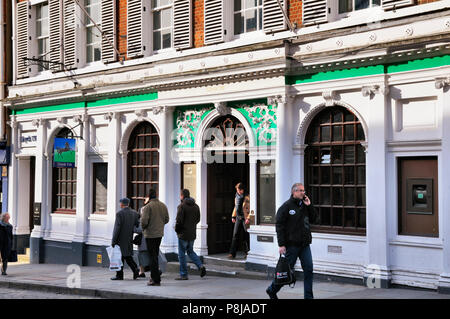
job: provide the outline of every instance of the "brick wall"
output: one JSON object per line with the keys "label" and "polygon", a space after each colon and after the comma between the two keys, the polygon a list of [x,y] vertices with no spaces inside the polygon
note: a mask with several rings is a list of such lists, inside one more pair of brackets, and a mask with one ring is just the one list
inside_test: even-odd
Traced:
{"label": "brick wall", "polygon": [[126,56],[127,50],[127,0],[117,0],[117,6],[118,10],[117,15],[117,23],[118,29],[117,42],[118,50],[120,54]]}
{"label": "brick wall", "polygon": [[296,24],[298,29],[302,24],[302,0],[289,0],[288,7],[288,12],[289,20],[290,20],[292,24]]}
{"label": "brick wall", "polygon": [[193,9],[194,15],[193,19],[194,23],[194,46],[195,48],[204,46],[204,0],[194,0],[194,7]]}

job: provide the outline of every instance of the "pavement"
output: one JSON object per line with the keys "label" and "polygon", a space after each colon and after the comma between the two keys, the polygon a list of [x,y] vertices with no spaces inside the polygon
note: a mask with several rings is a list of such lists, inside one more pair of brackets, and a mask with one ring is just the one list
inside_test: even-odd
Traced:
{"label": "pavement", "polygon": [[[133,280],[131,271],[125,268],[125,277],[123,281],[113,281],[109,279],[116,274],[108,269],[99,267],[77,267],[71,268],[66,265],[11,263],[8,267],[8,276],[0,276],[0,288],[16,289],[62,294],[69,298],[77,298],[81,296],[95,298],[130,299],[128,298],[169,299],[268,299],[265,291],[271,281],[259,273],[251,279],[214,273],[214,269],[207,270],[207,275],[201,279],[198,271],[191,266],[189,280],[176,282],[178,263],[169,263],[167,272],[162,275],[161,286],[146,286],[149,277]],[[365,286],[333,282],[314,281],[314,294],[316,299],[450,299],[450,295],[440,294],[433,290],[400,288],[380,289],[370,289]],[[284,287],[278,294],[279,299],[303,299],[303,282],[298,280],[294,288]],[[14,298],[15,294],[11,294],[9,298]],[[8,297],[4,293],[3,298]]]}

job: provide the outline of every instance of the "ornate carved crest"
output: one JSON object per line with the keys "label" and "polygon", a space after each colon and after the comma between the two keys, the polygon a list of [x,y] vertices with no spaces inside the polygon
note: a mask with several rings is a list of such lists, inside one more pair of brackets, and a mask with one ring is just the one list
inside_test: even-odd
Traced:
{"label": "ornate carved crest", "polygon": [[198,127],[201,121],[202,115],[210,109],[203,109],[201,110],[188,110],[183,112],[179,111],[177,115],[176,125],[177,127],[176,131],[177,131],[176,135],[177,145],[184,146],[192,144],[194,140],[194,132]]}
{"label": "ornate carved crest", "polygon": [[225,116],[217,119],[211,126],[206,133],[205,139],[206,137],[205,146],[207,148],[223,148],[244,147],[248,147],[249,142],[247,134],[244,127],[241,122],[232,116]]}
{"label": "ornate carved crest", "polygon": [[250,118],[253,122],[254,125],[258,125],[256,130],[256,134],[260,133],[259,134],[258,139],[266,143],[271,143],[276,141],[276,137],[277,131],[275,126],[277,121],[276,116],[276,111],[272,109],[269,109],[269,106],[264,104],[256,104],[252,106],[245,105],[239,106],[245,109],[248,113]]}

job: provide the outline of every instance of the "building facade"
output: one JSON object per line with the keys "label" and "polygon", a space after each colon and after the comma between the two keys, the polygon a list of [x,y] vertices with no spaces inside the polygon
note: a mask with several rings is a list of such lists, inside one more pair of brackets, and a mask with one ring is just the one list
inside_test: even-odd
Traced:
{"label": "building facade", "polygon": [[[254,224],[250,228],[250,250],[246,262],[247,269],[272,270],[279,255],[274,224],[276,210],[289,196],[292,183],[302,181],[319,214],[320,222],[312,226],[314,270],[317,274],[360,280],[377,278],[384,287],[392,283],[444,290],[450,289],[450,244],[445,240],[450,234],[450,187],[448,161],[450,157],[449,1],[377,0],[358,1],[292,0],[277,1],[169,0],[137,1],[79,0],[13,1],[14,79],[5,102],[10,111],[12,156],[10,166],[8,207],[12,215],[15,235],[31,245],[31,262],[108,265],[105,249],[110,243],[119,198],[129,196],[135,209],[140,208],[149,189],[154,187],[169,209],[170,217],[161,248],[169,257],[177,258],[177,238],[173,228],[181,187],[190,189],[202,212],[194,250],[205,256],[228,251],[232,232],[231,216],[235,184],[240,181],[247,185]],[[65,148],[55,148],[55,138],[76,139],[75,164],[64,168],[55,164]]]}

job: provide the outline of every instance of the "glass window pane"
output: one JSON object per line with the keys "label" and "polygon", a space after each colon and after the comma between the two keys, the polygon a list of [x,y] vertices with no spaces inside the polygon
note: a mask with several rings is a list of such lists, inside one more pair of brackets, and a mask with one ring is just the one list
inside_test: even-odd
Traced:
{"label": "glass window pane", "polygon": [[320,115],[320,124],[325,124],[330,123],[330,113],[329,111],[325,111],[324,113]]}
{"label": "glass window pane", "polygon": [[343,179],[342,178],[342,167],[334,167],[332,168],[333,172],[333,177],[332,183],[335,184],[342,184]]}
{"label": "glass window pane", "polygon": [[344,188],[345,198],[344,205],[347,206],[354,206],[355,204],[355,189],[352,187],[346,187]]}
{"label": "glass window pane", "polygon": [[352,4],[353,0],[339,0],[339,14],[340,14],[352,11]]}
{"label": "glass window pane", "polygon": [[160,31],[157,31],[153,32],[153,50],[155,50],[156,51],[161,49],[161,33]]}
{"label": "glass window pane", "polygon": [[67,197],[63,196],[61,198],[61,204],[60,208],[66,208],[66,198]]}
{"label": "glass window pane", "polygon": [[243,33],[244,33],[244,18],[243,14],[239,13],[235,13],[234,16],[234,34],[237,35]]}
{"label": "glass window pane", "polygon": [[260,167],[259,172],[258,180],[259,184],[258,205],[259,213],[258,211],[260,224],[268,223],[272,224],[275,223],[275,213],[276,209],[275,202],[275,164],[273,160],[268,163],[263,163],[259,162]]}
{"label": "glass window pane", "polygon": [[365,184],[366,182],[365,166],[358,166],[357,169],[357,184],[362,185],[360,184]]}
{"label": "glass window pane", "polygon": [[342,189],[341,187],[334,187],[332,191],[333,191],[333,205],[342,205],[343,202]]}
{"label": "glass window pane", "polygon": [[158,158],[158,152],[154,151],[153,151],[151,155],[152,159],[152,165],[159,165]]}
{"label": "glass window pane", "polygon": [[158,172],[158,168],[152,168],[152,181],[158,181],[159,179]]}
{"label": "glass window pane", "polygon": [[322,143],[324,141],[330,141],[330,126],[322,126],[321,129],[321,139]]}
{"label": "glass window pane", "polygon": [[333,146],[332,149],[332,164],[342,164],[343,162],[342,155],[343,157],[342,150],[342,146]]}
{"label": "glass window pane", "polygon": [[343,119],[342,112],[338,111],[339,112],[334,112],[333,115],[333,123],[338,123],[342,122]]}
{"label": "glass window pane", "polygon": [[357,208],[358,220],[358,227],[362,227],[365,228],[366,226],[366,209],[362,208],[358,209]]}
{"label": "glass window pane", "polygon": [[348,146],[344,146],[344,163],[347,164],[351,164],[355,163],[355,153],[354,146],[352,145]]}
{"label": "glass window pane", "polygon": [[356,210],[347,208],[343,210],[345,215],[344,218],[345,218],[345,222],[344,226],[347,227],[355,227],[355,211]]}
{"label": "glass window pane", "polygon": [[242,9],[241,4],[242,0],[234,0],[234,11],[240,11]]}
{"label": "glass window pane", "polygon": [[94,175],[95,187],[94,201],[95,205],[94,210],[96,212],[106,212],[107,198],[107,163],[95,163],[94,166],[95,177]]}
{"label": "glass window pane", "polygon": [[172,9],[161,10],[161,21],[160,23],[162,28],[168,28],[172,27]]}
{"label": "glass window pane", "polygon": [[67,192],[67,185],[64,181],[62,184],[61,182],[61,194],[66,194]]}
{"label": "glass window pane", "polygon": [[344,184],[348,184],[352,185],[356,183],[355,182],[354,167],[352,166],[348,167],[344,167]]}
{"label": "glass window pane", "polygon": [[72,199],[72,208],[75,209],[76,209],[76,196],[73,196]]}
{"label": "glass window pane", "polygon": [[311,173],[311,180],[312,184],[318,184],[319,182],[319,168],[317,167],[313,167]]}
{"label": "glass window pane", "polygon": [[342,141],[342,126],[340,125],[336,125],[338,126],[333,126],[333,141]]}
{"label": "glass window pane", "polygon": [[330,203],[330,188],[328,187],[321,187],[320,190],[320,204],[323,205],[329,205]]}
{"label": "glass window pane", "polygon": [[314,164],[318,164],[320,163],[319,148],[317,147],[313,147],[311,151],[312,155],[311,154],[312,158],[312,163]]}
{"label": "glass window pane", "polygon": [[330,208],[326,207],[321,207],[320,210],[320,224],[323,225],[327,226],[331,226],[331,215]]}
{"label": "glass window pane", "polygon": [[333,226],[342,226],[342,219],[343,215],[342,212],[342,208],[332,208],[332,212]]}
{"label": "glass window pane", "polygon": [[365,187],[358,187],[357,190],[357,205],[360,206],[366,206],[366,200]]}
{"label": "glass window pane", "polygon": [[157,135],[153,135],[152,138],[152,148],[158,148],[159,146],[159,139]]}
{"label": "glass window pane", "polygon": [[98,44],[94,46],[94,61],[100,61],[101,59],[101,48],[100,44]]}
{"label": "glass window pane", "polygon": [[345,111],[344,120],[346,122],[353,122],[355,119],[353,114],[348,111]]}
{"label": "glass window pane", "polygon": [[155,11],[153,14],[153,28],[154,30],[158,30],[161,29],[161,11]]}
{"label": "glass window pane", "polygon": [[357,151],[357,163],[365,163],[366,157],[366,155],[364,147],[362,145],[358,144],[356,147]]}
{"label": "glass window pane", "polygon": [[320,168],[321,174],[321,184],[330,184],[331,180],[330,175],[330,171],[331,167],[322,167]]}
{"label": "glass window pane", "polygon": [[344,128],[344,138],[346,141],[350,141],[355,139],[354,134],[354,125],[352,124],[350,125],[345,125]]}
{"label": "glass window pane", "polygon": [[318,205],[319,203],[319,187],[311,187],[311,197],[310,197],[312,201],[312,202],[314,205]]}
{"label": "glass window pane", "polygon": [[364,9],[369,7],[369,0],[355,0],[355,10],[359,10]]}
{"label": "glass window pane", "polygon": [[257,10],[249,10],[251,11],[246,11],[245,17],[246,21],[246,32],[249,32],[256,31],[257,25]]}
{"label": "glass window pane", "polygon": [[359,122],[357,125],[357,140],[364,141],[365,139],[365,135],[361,124]]}
{"label": "glass window pane", "polygon": [[162,49],[169,48],[172,46],[171,35],[171,30],[166,30],[162,32]]}
{"label": "glass window pane", "polygon": [[73,182],[72,185],[72,191],[75,196],[76,194],[76,182]]}

